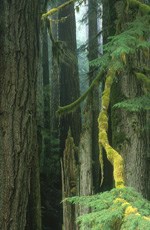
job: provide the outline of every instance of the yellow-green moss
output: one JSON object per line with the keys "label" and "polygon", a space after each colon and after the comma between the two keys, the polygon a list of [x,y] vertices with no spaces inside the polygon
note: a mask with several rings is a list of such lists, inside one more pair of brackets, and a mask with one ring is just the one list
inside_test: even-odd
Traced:
{"label": "yellow-green moss", "polygon": [[105,113],[106,112],[102,111],[98,119],[99,119],[101,123],[100,122],[101,129],[109,130],[108,129],[108,118]]}
{"label": "yellow-green moss", "polygon": [[[113,166],[114,170],[113,172],[115,183],[115,187],[118,188],[123,188],[124,186],[124,172],[123,159],[119,153],[110,146],[108,139],[107,131],[108,129],[108,118],[107,111],[110,101],[110,92],[114,77],[114,73],[113,72],[109,70],[108,76],[107,76],[105,84],[105,87],[102,99],[102,109],[99,115],[98,121],[99,129],[99,139],[100,155],[99,160],[100,158],[100,164],[103,168],[102,153],[101,149],[102,147],[105,149],[107,157],[110,162]],[[103,171],[102,174],[103,176]]]}
{"label": "yellow-green moss", "polygon": [[149,217],[143,216],[142,217],[140,213],[139,213],[137,208],[133,207],[130,203],[125,200],[126,199],[120,198],[119,197],[115,199],[114,203],[121,203],[122,206],[125,207],[124,214],[124,218],[127,217],[132,214],[132,215],[136,215],[140,216],[144,219],[148,221],[150,221],[150,217],[148,216]]}
{"label": "yellow-green moss", "polygon": [[46,13],[42,14],[42,19],[43,19],[49,16],[54,14],[63,8],[71,4],[77,0],[71,0],[69,1],[68,1],[61,5],[56,8],[53,8]]}

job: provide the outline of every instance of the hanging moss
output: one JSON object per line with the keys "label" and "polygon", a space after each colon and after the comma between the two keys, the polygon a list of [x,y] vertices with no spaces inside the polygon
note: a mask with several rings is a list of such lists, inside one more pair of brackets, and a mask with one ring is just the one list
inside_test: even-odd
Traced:
{"label": "hanging moss", "polygon": [[[110,161],[113,166],[114,169],[113,172],[115,183],[115,187],[118,188],[124,187],[124,177],[123,173],[124,173],[123,159],[120,154],[109,145],[108,137],[107,133],[108,125],[108,117],[107,112],[110,101],[110,92],[114,77],[114,75],[113,71],[109,70],[109,72],[105,82],[105,87],[104,92],[102,98],[102,109],[99,115],[98,121],[99,129],[99,143],[100,149],[103,147],[105,149],[108,160]],[[100,165],[104,166],[103,165],[102,156],[101,157],[102,152],[100,150],[100,158],[99,156],[100,161]]]}

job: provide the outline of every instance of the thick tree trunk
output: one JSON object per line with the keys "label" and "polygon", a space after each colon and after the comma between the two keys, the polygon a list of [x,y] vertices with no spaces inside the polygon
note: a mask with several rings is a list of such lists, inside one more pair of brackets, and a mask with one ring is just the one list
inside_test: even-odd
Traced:
{"label": "thick tree trunk", "polygon": [[6,1],[2,0],[0,3],[0,28],[1,32],[0,41],[0,49],[1,53],[0,58],[0,134],[1,138],[0,143],[0,220],[0,229],[6,230],[9,229],[16,230],[25,229],[26,223],[26,216],[28,199],[30,192],[30,185],[31,167],[34,172],[32,161],[33,159],[37,159],[36,136],[36,111],[36,81],[37,73],[38,41],[38,32],[37,28],[38,24],[38,1],[35,0],[31,1]]}
{"label": "thick tree trunk", "polygon": [[[149,129],[146,128],[148,123],[148,117],[149,112],[144,111],[140,112],[130,112],[126,110],[122,109],[112,109],[111,119],[112,123],[112,139],[114,147],[121,153],[124,159],[125,169],[125,175],[126,185],[135,188],[139,192],[146,198],[150,198],[149,176],[150,166],[150,162],[148,161],[149,145]],[[133,69],[143,65],[148,66],[149,62],[148,58],[144,60],[142,53],[130,57],[130,62],[128,62],[126,68],[126,72],[122,76],[118,77],[118,82],[114,82],[112,89],[112,106],[116,103],[128,99],[133,99],[144,94],[142,84],[136,77],[133,73]],[[134,20],[136,10],[134,13],[130,14],[129,20]],[[123,2],[122,2],[119,6],[122,6]],[[119,17],[121,15],[117,12]],[[125,25],[119,25],[122,27]],[[132,61],[132,65],[130,64]]]}
{"label": "thick tree trunk", "polygon": [[[112,110],[112,124],[113,142],[114,146],[122,155],[124,159],[125,165],[125,173],[126,185],[135,188],[138,192],[142,193],[145,198],[149,198],[150,191],[148,187],[149,187],[149,178],[150,162],[148,161],[149,145],[149,132],[147,132],[147,112],[131,112],[121,109]],[[119,78],[119,82],[114,84],[112,95],[112,104],[116,103],[123,99],[130,99],[136,97],[141,92],[141,88],[135,76],[127,74]]]}

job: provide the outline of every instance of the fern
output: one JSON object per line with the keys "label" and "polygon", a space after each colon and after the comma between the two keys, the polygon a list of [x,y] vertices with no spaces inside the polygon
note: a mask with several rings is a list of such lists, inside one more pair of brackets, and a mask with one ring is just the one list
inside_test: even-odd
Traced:
{"label": "fern", "polygon": [[132,99],[129,99],[118,103],[113,106],[113,108],[120,108],[133,112],[140,112],[142,110],[150,110],[150,94],[149,94],[147,95],[146,95]]}
{"label": "fern", "polygon": [[[148,40],[148,38],[150,35],[150,29],[149,24],[150,20],[150,16],[146,15],[148,16],[139,17],[133,22],[132,23],[128,23],[126,24],[127,28],[125,31],[117,35],[109,37],[109,42],[105,45],[104,46],[104,54],[103,56],[93,60],[90,63],[91,66],[97,66],[103,68],[108,68],[114,66],[114,69],[118,70],[123,69],[123,63],[125,66],[126,62],[126,57],[130,55],[134,54],[139,50],[148,49],[150,48],[150,44]],[[118,69],[117,69],[115,64],[116,60],[118,62],[117,67],[118,65]],[[115,62],[112,61],[115,60]]]}

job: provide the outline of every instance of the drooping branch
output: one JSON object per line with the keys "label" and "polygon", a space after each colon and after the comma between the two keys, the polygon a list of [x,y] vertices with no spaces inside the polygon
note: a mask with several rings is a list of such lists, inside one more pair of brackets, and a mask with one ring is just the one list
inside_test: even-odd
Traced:
{"label": "drooping branch", "polygon": [[93,81],[92,82],[90,86],[84,94],[82,95],[76,100],[72,103],[68,105],[61,107],[60,106],[57,112],[58,115],[63,115],[65,113],[70,113],[78,107],[82,101],[84,101],[87,96],[93,89],[96,85],[98,85],[104,74],[104,72],[102,69],[97,75]]}
{"label": "drooping branch", "polygon": [[[114,73],[115,74],[112,70],[109,70],[105,83],[105,87],[102,98],[102,107],[101,111],[99,115],[98,121],[99,129],[99,146],[101,151],[102,146],[105,149],[108,160],[109,160],[113,167],[113,172],[115,183],[115,187],[117,188],[121,188],[125,186],[124,183],[124,175],[123,177],[124,172],[123,159],[119,153],[114,149],[110,146],[108,139],[108,133],[107,135],[108,129],[108,116],[107,112],[110,100],[110,92],[114,77]],[[103,170],[103,163],[101,155],[103,153],[100,151],[100,163],[102,167],[102,172]],[[102,175],[103,177],[103,172]]]}

